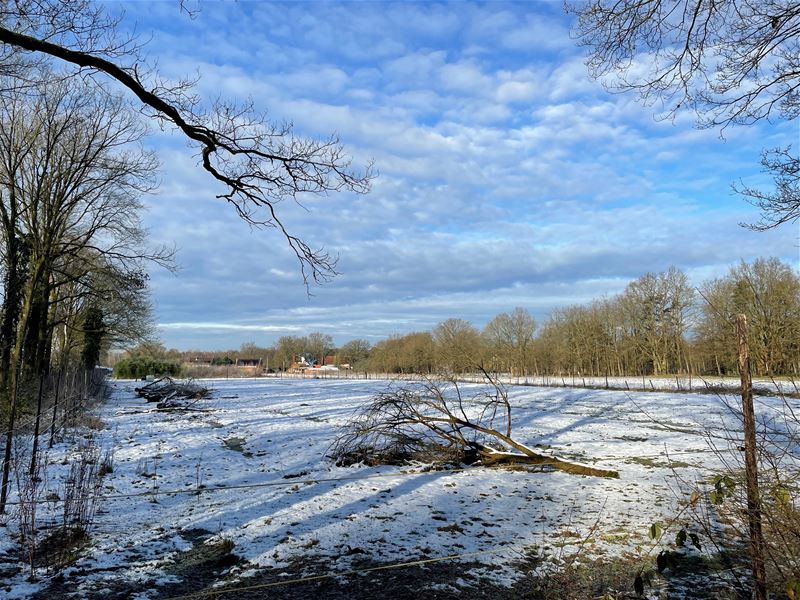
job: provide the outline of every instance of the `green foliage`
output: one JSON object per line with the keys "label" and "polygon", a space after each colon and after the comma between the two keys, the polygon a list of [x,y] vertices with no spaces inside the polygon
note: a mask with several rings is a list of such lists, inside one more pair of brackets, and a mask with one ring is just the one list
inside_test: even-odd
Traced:
{"label": "green foliage", "polygon": [[121,360],[114,366],[114,376],[118,378],[126,378],[139,379],[148,375],[153,375],[157,376],[161,375],[178,376],[181,372],[181,364],[176,362],[140,357],[134,357]]}
{"label": "green foliage", "polygon": [[714,488],[709,494],[710,501],[715,505],[720,505],[724,500],[732,495],[736,486],[735,480],[727,475],[718,475],[713,478],[712,481]]}
{"label": "green foliage", "polygon": [[676,534],[675,543],[678,547],[683,546],[687,538],[687,533],[685,529],[682,529]]}
{"label": "green foliage", "polygon": [[788,509],[791,505],[791,500],[792,500],[790,491],[784,486],[777,486],[772,490],[772,494],[778,506],[784,509]]}
{"label": "green foliage", "polygon": [[687,539],[691,540],[692,544],[698,550],[702,550],[701,545],[699,537],[696,533],[687,532],[685,528],[682,528],[676,535],[675,542],[676,546],[680,547],[684,547]]}

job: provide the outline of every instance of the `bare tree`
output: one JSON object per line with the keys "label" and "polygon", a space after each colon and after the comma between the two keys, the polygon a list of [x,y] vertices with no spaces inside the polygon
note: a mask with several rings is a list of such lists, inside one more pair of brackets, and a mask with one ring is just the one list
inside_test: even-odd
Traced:
{"label": "bare tree", "polygon": [[318,332],[311,332],[306,338],[306,345],[305,349],[312,354],[313,358],[321,366],[325,364],[325,359],[327,352],[333,348],[333,339],[331,335]]}
{"label": "bare tree", "polygon": [[626,327],[647,369],[656,375],[679,371],[683,364],[682,358],[685,353],[685,337],[689,324],[689,313],[694,303],[694,292],[685,274],[672,266],[668,271],[655,274],[649,273],[629,284],[620,299],[627,322]]}
{"label": "bare tree", "polygon": [[440,323],[432,331],[437,356],[436,360],[440,368],[451,373],[462,373],[476,369],[478,365],[482,364],[483,354],[483,344],[478,330],[470,323],[463,319],[450,318]]}
{"label": "bare tree", "polygon": [[433,373],[436,360],[436,351],[434,339],[430,332],[413,332],[405,335],[394,335],[377,343],[370,351],[367,363],[367,368],[375,372],[390,373],[406,373],[429,374]]}
{"label": "bare tree", "polygon": [[517,306],[511,313],[502,313],[498,315],[488,323],[484,331],[484,335],[487,339],[490,347],[503,359],[505,364],[509,366],[512,374],[524,375],[526,371],[526,364],[533,341],[536,327],[536,323],[534,319],[526,309]]}
{"label": "bare tree", "polygon": [[152,339],[154,330],[152,311],[147,287],[148,275],[142,270],[125,270],[108,261],[100,254],[88,251],[80,260],[57,261],[53,274],[52,293],[53,307],[48,327],[58,332],[56,345],[60,353],[68,353],[80,343],[81,322],[86,311],[91,305],[102,310],[105,336],[103,342],[104,349],[113,346],[130,345]]}
{"label": "bare tree", "polygon": [[304,352],[308,343],[307,338],[298,336],[281,336],[278,340],[275,346],[276,358],[280,362],[281,368],[285,371],[297,360],[298,356]]}
{"label": "bare tree", "polygon": [[431,380],[421,383],[389,390],[378,395],[355,416],[330,448],[329,455],[340,464],[363,462],[370,464],[395,463],[413,459],[438,462],[477,463],[487,466],[502,464],[522,464],[543,466],[576,474],[618,478],[617,472],[574,463],[535,451],[512,436],[512,410],[506,390],[496,379],[484,371],[487,387],[470,397],[466,397],[454,379],[439,381]]}
{"label": "bare tree", "polygon": [[[659,103],[666,117],[686,109],[696,112],[699,127],[725,127],[732,125],[748,125],[761,120],[796,119],[800,113],[800,3],[793,0],[590,0],[567,2],[567,9],[579,16],[575,32],[581,43],[590,49],[589,72],[614,90],[635,91],[645,103]],[[765,153],[761,163],[775,180],[776,188],[772,194],[745,187],[739,190],[761,210],[761,221],[752,227],[766,229],[797,220],[800,215],[800,197],[797,186],[800,158],[787,148]]]}
{"label": "bare tree", "polygon": [[[22,0],[5,4],[0,11],[0,41],[4,46],[8,65],[14,63],[20,53],[56,58],[86,77],[81,80],[103,83],[98,74],[110,78],[133,94],[144,112],[164,125],[173,126],[188,139],[198,153],[203,169],[225,188],[217,197],[230,203],[242,219],[252,225],[272,227],[279,230],[298,259],[304,281],[324,281],[336,274],[337,258],[321,249],[316,249],[286,229],[277,212],[277,204],[286,199],[299,200],[303,194],[322,194],[340,190],[367,193],[372,175],[369,165],[362,174],[354,171],[337,138],[313,139],[294,136],[291,123],[276,123],[254,110],[251,101],[240,104],[219,100],[206,109],[192,90],[192,82],[183,81],[172,84],[162,81],[144,59],[135,39],[121,37],[118,32],[119,23],[106,15],[102,7],[84,0],[70,4],[53,0]],[[122,66],[116,59],[125,59],[130,65]],[[11,68],[12,75],[19,69]]]}
{"label": "bare tree", "polygon": [[739,313],[745,314],[750,325],[749,348],[755,374],[763,376],[797,374],[800,367],[800,277],[790,266],[773,259],[758,259],[750,264],[743,262],[731,268],[727,276],[707,282],[701,290],[705,301],[701,307],[701,319],[697,330],[699,350],[710,355],[718,370],[735,371],[737,367],[736,340],[734,316]]}
{"label": "bare tree", "polygon": [[338,353],[337,351],[339,363],[348,365],[352,368],[356,365],[362,366],[370,355],[371,347],[369,341],[362,339],[355,339],[347,342],[339,348]]}

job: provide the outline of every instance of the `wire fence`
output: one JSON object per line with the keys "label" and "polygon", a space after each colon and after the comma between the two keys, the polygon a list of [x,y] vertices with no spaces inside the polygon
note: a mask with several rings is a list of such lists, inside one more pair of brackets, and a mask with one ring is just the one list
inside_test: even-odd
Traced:
{"label": "wire fence", "polygon": [[[739,377],[702,376],[687,374],[680,374],[669,376],[649,376],[645,375],[638,377],[614,376],[589,376],[578,374],[542,374],[513,376],[506,374],[496,374],[497,381],[505,385],[533,387],[561,387],[591,389],[624,390],[642,392],[664,392],[675,391],[697,393],[725,391],[738,391],[740,384]],[[303,371],[291,372],[266,373],[257,378],[276,379],[359,380],[426,381],[437,376],[433,374],[373,372],[346,370],[308,369]],[[754,388],[763,393],[800,393],[800,385],[795,379],[780,380],[772,378],[753,379]],[[461,373],[454,376],[455,381],[467,383],[486,383],[486,376],[479,373]]]}

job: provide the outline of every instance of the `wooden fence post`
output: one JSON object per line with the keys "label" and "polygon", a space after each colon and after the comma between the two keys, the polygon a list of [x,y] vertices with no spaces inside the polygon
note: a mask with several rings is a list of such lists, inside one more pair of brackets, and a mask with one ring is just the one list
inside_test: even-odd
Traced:
{"label": "wooden fence post", "polygon": [[739,313],[736,317],[736,326],[738,345],[738,362],[741,384],[742,406],[744,421],[745,473],[747,498],[747,507],[754,593],[753,597],[757,600],[767,600],[763,542],[756,446],[756,429],[752,390],[752,383],[747,336],[748,331],[746,315]]}

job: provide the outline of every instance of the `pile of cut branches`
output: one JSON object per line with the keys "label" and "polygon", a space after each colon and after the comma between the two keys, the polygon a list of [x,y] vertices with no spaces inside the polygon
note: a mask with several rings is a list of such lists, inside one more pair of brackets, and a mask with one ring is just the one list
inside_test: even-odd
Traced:
{"label": "pile of cut branches", "polygon": [[163,377],[140,388],[135,388],[137,395],[149,402],[157,402],[158,409],[188,408],[198,400],[206,398],[210,395],[210,390],[192,380],[182,381],[176,381],[169,377]]}
{"label": "pile of cut branches", "polygon": [[511,407],[506,390],[494,377],[484,373],[487,386],[474,396],[465,397],[456,380],[431,381],[390,389],[379,394],[353,417],[328,451],[328,455],[340,466],[362,463],[370,465],[397,464],[412,460],[445,464],[478,464],[486,466],[520,464],[554,469],[576,474],[618,478],[617,472],[566,461],[555,456],[537,452],[512,437]]}

